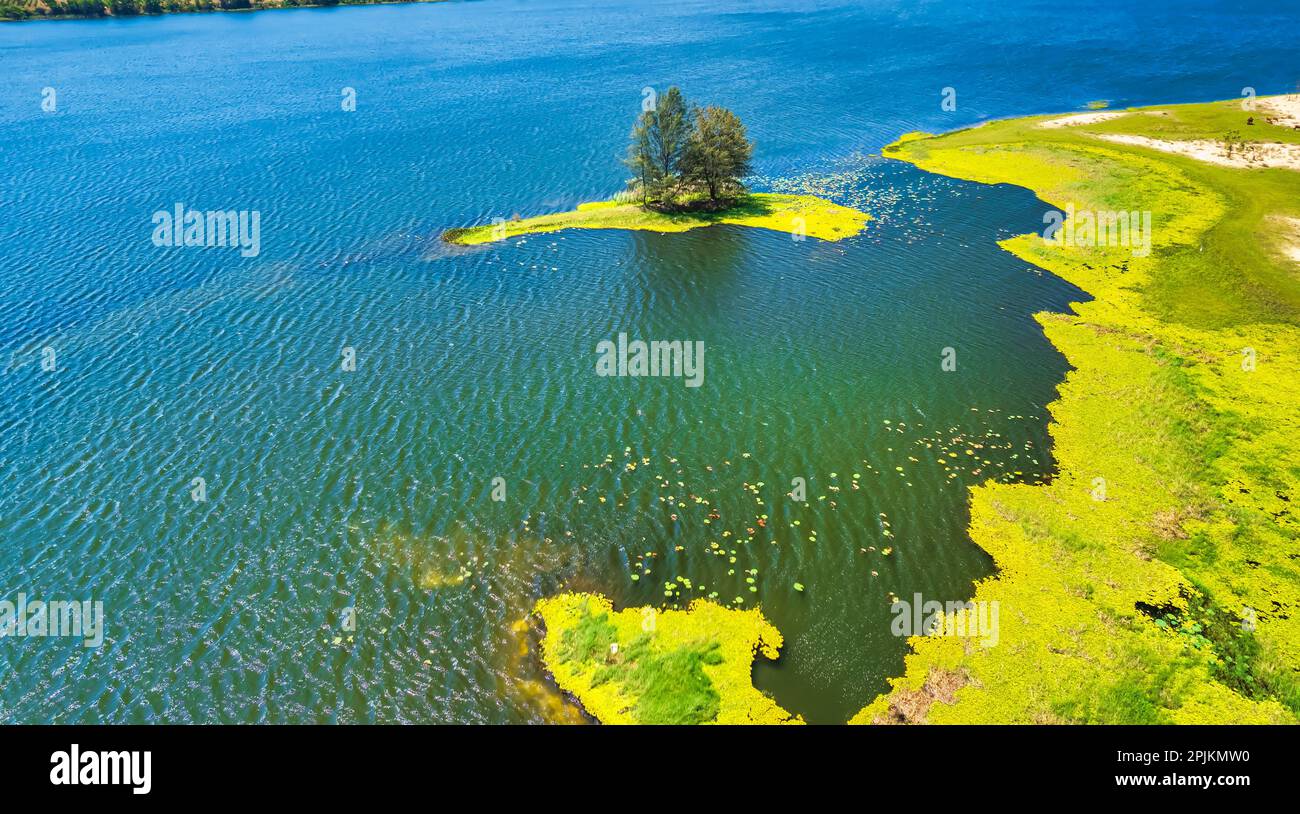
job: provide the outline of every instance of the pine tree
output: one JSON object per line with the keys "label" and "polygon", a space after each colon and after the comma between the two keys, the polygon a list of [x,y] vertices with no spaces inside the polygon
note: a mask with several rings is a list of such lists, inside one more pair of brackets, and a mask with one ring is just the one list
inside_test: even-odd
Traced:
{"label": "pine tree", "polygon": [[704,108],[696,108],[694,112],[694,125],[681,160],[682,173],[686,179],[707,189],[710,200],[714,203],[744,193],[743,178],[750,174],[753,146],[747,137],[744,125],[734,113],[724,108],[711,106]]}
{"label": "pine tree", "polygon": [[639,187],[643,205],[648,204],[651,191],[659,185],[650,132],[654,124],[654,111],[645,111],[637,120],[633,128],[627,157],[624,162],[632,171],[634,176],[629,183],[629,187],[635,189]]}
{"label": "pine tree", "polygon": [[711,204],[724,203],[744,193],[743,178],[750,173],[753,147],[739,118],[729,110],[715,106],[696,108],[689,114],[680,90],[673,86],[657,99],[655,107],[641,114],[633,127],[627,157],[624,162],[634,173],[628,187],[640,190],[643,205],[673,206],[681,194],[701,190],[706,191]]}
{"label": "pine tree", "polygon": [[691,124],[685,101],[678,87],[672,86],[658,98],[654,115],[654,125],[649,132],[658,177],[662,185],[660,192],[666,197],[671,197],[680,178],[680,163],[689,137]]}
{"label": "pine tree", "polygon": [[654,109],[642,113],[632,130],[628,157],[624,162],[634,173],[633,183],[640,186],[644,203],[654,200],[671,201],[680,181],[680,164],[689,135],[690,122],[685,102],[679,89],[673,86],[658,98]]}

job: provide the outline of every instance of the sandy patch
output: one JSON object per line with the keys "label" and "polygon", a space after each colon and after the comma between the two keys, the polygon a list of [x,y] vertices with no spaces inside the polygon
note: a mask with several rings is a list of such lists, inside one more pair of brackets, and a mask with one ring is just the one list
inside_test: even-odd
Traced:
{"label": "sandy patch", "polygon": [[1269,123],[1283,127],[1300,128],[1300,94],[1290,94],[1290,95],[1262,98],[1257,99],[1257,103]]}
{"label": "sandy patch", "polygon": [[1295,262],[1300,263],[1300,218],[1293,218],[1282,216],[1276,216],[1271,219],[1278,224],[1282,237],[1280,244],[1283,254]]}
{"label": "sandy patch", "polygon": [[1126,115],[1126,111],[1100,111],[1091,113],[1075,114],[1046,120],[1038,123],[1038,126],[1046,128],[1057,128],[1069,126],[1078,126],[1092,124],[1110,120]]}
{"label": "sandy patch", "polygon": [[1219,165],[1246,169],[1269,168],[1284,168],[1300,171],[1300,144],[1249,142],[1233,145],[1231,151],[1222,141],[1208,140],[1184,140],[1176,141],[1153,139],[1145,136],[1112,134],[1098,134],[1099,138],[1118,143],[1150,148],[1176,154]]}

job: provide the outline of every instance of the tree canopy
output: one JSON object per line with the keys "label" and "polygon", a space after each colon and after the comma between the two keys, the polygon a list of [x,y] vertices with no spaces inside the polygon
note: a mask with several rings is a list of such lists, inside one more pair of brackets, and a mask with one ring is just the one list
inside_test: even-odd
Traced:
{"label": "tree canopy", "polygon": [[732,111],[716,106],[689,108],[678,87],[673,86],[657,98],[653,107],[641,113],[633,126],[626,164],[634,173],[628,184],[645,205],[666,209],[691,207],[703,204],[712,207],[728,205],[745,192],[743,178],[751,172],[752,143],[748,140],[743,123]]}

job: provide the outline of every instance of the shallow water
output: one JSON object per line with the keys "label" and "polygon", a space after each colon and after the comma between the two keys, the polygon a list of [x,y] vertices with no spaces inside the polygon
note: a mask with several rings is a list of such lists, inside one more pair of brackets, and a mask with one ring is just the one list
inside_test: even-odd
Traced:
{"label": "shallow water", "polygon": [[[56,638],[0,640],[0,721],[571,721],[512,625],[539,595],[567,587],[599,590],[621,603],[680,604],[699,594],[762,609],[787,637],[781,662],[756,667],[755,682],[811,721],[844,721],[901,670],[905,643],[890,634],[889,596],[962,599],[993,564],[965,538],[966,486],[993,477],[1032,481],[1051,473],[1044,410],[1066,368],[1030,315],[1065,308],[1084,294],[998,251],[994,240],[1041,227],[1044,206],[1023,190],[962,184],[872,156],[901,132],[959,127],[990,117],[1076,109],[1096,98],[1124,105],[1278,92],[1293,87],[1295,11],[1218,11],[1202,3],[1165,20],[1149,12],[1011,1],[978,11],[921,3],[488,2],[9,25],[0,27],[0,151],[4,168],[0,199],[0,595],[103,600],[109,624],[102,649]],[[625,178],[617,159],[645,88],[677,83],[693,99],[735,108],[757,142],[755,187],[818,193],[876,216],[862,236],[832,244],[726,225],[682,234],[568,231],[462,252],[439,244],[441,229],[608,197]],[[262,253],[153,247],[151,215],[178,202],[198,208],[260,211]],[[618,336],[705,342],[705,382],[596,377],[596,343]],[[786,498],[794,477],[807,479],[807,505]],[[43,87],[56,88],[57,112],[40,110]],[[956,349],[958,372],[940,370],[943,348]],[[940,109],[942,88],[957,89],[957,110]],[[340,109],[342,88],[356,88],[357,110]],[[356,349],[357,370],[339,369],[344,347]],[[504,478],[506,501],[490,499],[494,477]],[[663,593],[680,575],[697,590]],[[201,476],[207,501],[190,497]]]}

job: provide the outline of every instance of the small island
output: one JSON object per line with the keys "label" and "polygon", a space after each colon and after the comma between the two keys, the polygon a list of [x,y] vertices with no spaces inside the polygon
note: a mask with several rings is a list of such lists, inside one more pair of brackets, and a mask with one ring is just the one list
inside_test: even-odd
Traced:
{"label": "small island", "polygon": [[687,610],[659,610],[649,607],[614,610],[610,600],[595,594],[567,593],[539,600],[534,609],[546,627],[542,645],[542,660],[560,688],[575,697],[587,712],[602,723],[685,724],[795,724],[804,722],[751,685],[752,666],[756,653],[775,660],[783,641],[780,632],[756,610],[729,609],[705,599],[695,600]]}
{"label": "small island", "polygon": [[680,232],[716,224],[742,225],[789,233],[798,239],[808,236],[833,242],[859,233],[871,217],[866,213],[810,195],[749,192],[741,179],[750,173],[753,147],[739,118],[727,109],[713,106],[689,109],[679,89],[673,86],[642,112],[633,127],[626,165],[634,173],[625,190],[611,200],[582,203],[576,210],[528,218],[500,219],[490,224],[450,229],[443,233],[443,240],[456,245],[480,245],[519,236],[554,232],[570,228],[644,230],[663,233]]}

